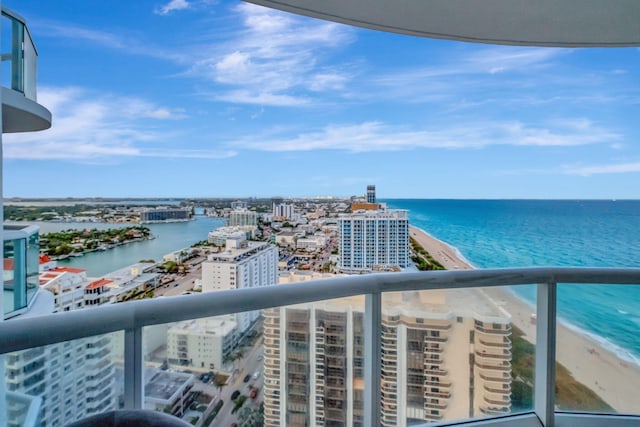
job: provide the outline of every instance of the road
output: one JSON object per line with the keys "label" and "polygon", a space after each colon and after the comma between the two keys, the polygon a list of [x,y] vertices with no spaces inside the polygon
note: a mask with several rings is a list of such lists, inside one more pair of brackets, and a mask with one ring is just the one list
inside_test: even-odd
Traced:
{"label": "road", "polygon": [[[220,397],[225,402],[223,406],[211,426],[222,426],[227,427],[237,421],[236,414],[230,414],[235,405],[231,401],[231,395],[235,390],[239,390],[242,395],[249,395],[249,387],[252,385],[258,387],[260,391],[255,401],[248,398],[242,407],[248,406],[258,408],[262,401],[263,391],[263,338],[261,337],[256,340],[254,346],[241,348],[245,353],[242,359],[235,362],[237,369],[220,393]],[[257,380],[252,379],[246,383],[242,382],[246,375],[252,375],[257,371],[261,373]],[[258,321],[255,326],[261,331],[262,322]]]}
{"label": "road", "polygon": [[154,297],[165,296],[173,296],[180,295],[187,291],[191,291],[194,285],[194,281],[201,278],[201,263],[196,266],[191,268],[189,272],[184,276],[175,275],[177,276],[176,280],[167,283],[163,285],[159,285],[154,291]]}

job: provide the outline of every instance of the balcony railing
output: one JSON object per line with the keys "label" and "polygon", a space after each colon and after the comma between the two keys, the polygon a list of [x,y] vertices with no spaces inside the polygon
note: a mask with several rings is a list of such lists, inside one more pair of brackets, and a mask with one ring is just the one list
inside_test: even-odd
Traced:
{"label": "balcony railing", "polygon": [[[526,284],[537,284],[534,398],[534,406],[532,412],[515,415],[503,414],[509,405],[508,401],[484,408],[485,414],[501,416],[476,421],[465,420],[466,425],[552,426],[582,425],[636,426],[640,424],[640,417],[635,415],[610,415],[576,414],[555,412],[556,312],[556,289],[558,283],[640,285],[640,269],[540,268],[514,269],[422,272],[418,273],[384,273],[289,285],[215,292],[166,298],[135,301],[52,315],[12,320],[0,323],[0,350],[2,354],[118,331],[124,331],[124,400],[126,408],[142,408],[144,403],[143,362],[143,328],[147,326],[262,309],[361,295],[365,295],[364,328],[365,356],[364,425],[377,426],[381,424],[381,387],[382,363],[382,295],[387,292],[462,288],[495,287]],[[501,381],[493,366],[491,372],[479,372],[493,381]]]}

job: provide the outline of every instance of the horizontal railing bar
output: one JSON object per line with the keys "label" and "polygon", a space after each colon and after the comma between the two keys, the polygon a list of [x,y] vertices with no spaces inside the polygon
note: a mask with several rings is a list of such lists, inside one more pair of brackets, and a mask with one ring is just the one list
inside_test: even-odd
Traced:
{"label": "horizontal railing bar", "polygon": [[0,354],[117,331],[159,324],[325,300],[381,292],[387,292],[504,286],[555,282],[560,283],[599,284],[640,284],[640,269],[547,267],[529,268],[461,270],[406,273],[384,273],[344,277],[337,277],[332,279],[245,289],[211,292],[172,297],[163,297],[95,307],[90,309],[33,317],[23,318],[0,322]]}

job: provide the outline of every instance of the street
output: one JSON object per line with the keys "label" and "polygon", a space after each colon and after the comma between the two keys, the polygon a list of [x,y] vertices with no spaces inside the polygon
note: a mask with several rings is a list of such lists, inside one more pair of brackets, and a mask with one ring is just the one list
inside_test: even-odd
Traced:
{"label": "street", "polygon": [[[220,397],[225,403],[211,425],[214,426],[228,426],[237,421],[236,414],[231,413],[235,405],[231,400],[231,394],[236,390],[240,391],[240,395],[244,395],[248,396],[250,390],[249,386],[255,386],[259,388],[259,392],[255,400],[247,398],[243,406],[243,408],[248,406],[258,408],[262,401],[263,393],[263,338],[259,337],[251,347],[241,347],[245,353],[241,359],[234,362],[237,369],[220,392]],[[253,375],[257,370],[260,374],[257,380],[250,379],[247,383],[242,382],[246,375]],[[259,326],[263,323],[259,321],[255,324]]]}

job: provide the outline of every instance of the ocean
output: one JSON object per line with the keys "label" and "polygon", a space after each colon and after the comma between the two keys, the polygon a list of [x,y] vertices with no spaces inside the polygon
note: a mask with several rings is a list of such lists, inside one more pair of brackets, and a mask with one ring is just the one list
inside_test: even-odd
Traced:
{"label": "ocean", "polygon": [[[473,265],[480,268],[547,266],[610,267],[640,267],[640,201],[567,200],[450,200],[390,199],[384,201],[392,208],[409,210],[410,225],[418,227],[455,248]],[[558,312],[561,319],[571,327],[587,335],[616,352],[626,360],[640,364],[640,286],[601,285],[585,286],[558,285]],[[530,286],[513,287],[514,293],[530,302],[535,302],[535,289]]]}

